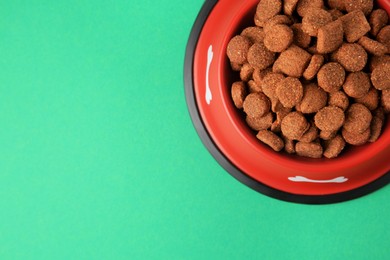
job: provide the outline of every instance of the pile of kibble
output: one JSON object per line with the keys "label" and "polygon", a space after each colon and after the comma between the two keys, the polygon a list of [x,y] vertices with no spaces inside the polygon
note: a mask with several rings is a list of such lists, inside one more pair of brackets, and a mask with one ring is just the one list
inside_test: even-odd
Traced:
{"label": "pile of kibble", "polygon": [[231,87],[232,100],[237,108],[244,111],[247,125],[257,132],[257,138],[275,150],[312,158],[335,158],[340,154],[347,144],[356,146],[377,141],[385,124],[386,116],[390,111],[390,29],[388,13],[381,9],[375,9],[373,0],[261,0],[257,6],[253,26],[247,28],[230,40],[227,47],[227,55],[230,61],[232,70],[238,73],[241,80],[233,83]]}

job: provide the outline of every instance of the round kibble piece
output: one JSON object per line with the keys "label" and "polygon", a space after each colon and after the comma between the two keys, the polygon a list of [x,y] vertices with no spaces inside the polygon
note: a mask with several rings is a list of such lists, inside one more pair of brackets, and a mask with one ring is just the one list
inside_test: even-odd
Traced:
{"label": "round kibble piece", "polygon": [[262,89],[265,95],[269,97],[271,100],[276,99],[277,99],[276,90],[277,84],[286,77],[283,76],[283,74],[271,72],[264,77],[262,84]]}
{"label": "round kibble piece", "polygon": [[281,52],[288,48],[292,43],[293,41],[293,31],[288,26],[284,25],[273,25],[268,31],[265,36],[264,43],[264,44],[270,51],[275,52]]}
{"label": "round kibble piece", "polygon": [[262,28],[255,26],[251,27],[248,27],[244,29],[241,33],[241,36],[243,36],[247,38],[253,43],[259,42],[260,43],[264,41],[265,34]]}
{"label": "round kibble piece", "polygon": [[354,72],[361,71],[365,66],[367,62],[368,58],[367,52],[365,51],[363,47],[358,44],[353,44],[345,43],[334,53],[333,58],[342,65],[345,69],[346,70],[350,72]]}
{"label": "round kibble piece", "polygon": [[247,63],[243,65],[240,71],[240,76],[241,80],[246,82],[250,80],[252,77],[253,72],[254,70],[252,66],[249,64]]}
{"label": "round kibble piece", "polygon": [[299,140],[301,142],[310,143],[314,141],[318,138],[318,129],[313,123],[312,125],[309,129]]}
{"label": "round kibble piece", "polygon": [[249,93],[253,93],[262,92],[262,89],[261,84],[258,83],[253,80],[249,80],[247,84],[248,85]]}
{"label": "round kibble piece", "polygon": [[290,77],[288,77],[281,81],[277,84],[276,93],[278,99],[284,107],[288,108],[292,108],[301,101],[301,100],[303,96],[303,87],[300,81],[296,78]]}
{"label": "round kibble piece", "polygon": [[275,53],[274,53],[270,51],[265,47],[263,43],[255,43],[250,47],[248,52],[247,59],[249,63],[252,67],[257,68],[261,70],[265,69],[270,66],[274,62],[275,58]]}
{"label": "round kibble piece", "polygon": [[239,82],[235,82],[232,84],[231,93],[233,101],[235,105],[238,109],[242,109],[245,98],[247,94],[246,88],[244,82],[240,81]]}
{"label": "round kibble piece", "polygon": [[333,21],[332,17],[330,13],[322,9],[312,8],[309,13],[308,11],[306,14],[303,18],[302,21],[302,30],[311,36],[317,36],[318,30],[320,28],[329,23]]}
{"label": "round kibble piece", "polygon": [[316,84],[312,83],[305,86],[304,91],[303,97],[301,102],[299,105],[300,111],[305,114],[315,113],[319,111],[321,109],[326,106],[327,102],[327,93]]}
{"label": "round kibble piece", "polygon": [[343,127],[347,132],[351,133],[355,133],[357,134],[362,133],[368,129],[371,123],[372,117],[372,115],[369,109],[363,105],[358,103],[353,103],[349,108],[346,113],[345,122]]}
{"label": "round kibble piece", "polygon": [[317,112],[314,118],[315,122],[315,124],[320,130],[327,131],[336,131],[341,128],[341,127],[344,123],[345,119],[344,111],[341,109],[337,107],[333,106],[323,107],[319,112]]}
{"label": "round kibble piece", "polygon": [[369,126],[363,133],[354,133],[348,132],[344,127],[342,130],[342,135],[345,141],[350,144],[353,145],[358,146],[367,143],[371,135],[371,131]]}
{"label": "round kibble piece", "polygon": [[272,132],[267,130],[262,130],[261,132],[260,130],[256,136],[259,140],[271,147],[272,149],[276,151],[280,151],[282,150],[284,146],[284,142],[283,141],[279,136]]}
{"label": "round kibble piece", "polygon": [[303,74],[303,76],[306,80],[310,80],[314,79],[324,62],[325,61],[324,56],[316,54],[317,55],[313,55],[309,64],[309,65]]}
{"label": "round kibble piece", "polygon": [[343,87],[344,92],[349,96],[353,98],[361,98],[365,96],[368,92],[371,87],[371,82],[369,76],[365,73],[361,71],[359,72],[355,72],[351,73],[347,76],[344,84]]}
{"label": "round kibble piece", "polygon": [[299,0],[298,4],[297,5],[297,11],[300,16],[303,17],[307,14],[311,12],[311,9],[315,8],[319,9],[323,9],[324,8],[324,4],[323,0]]}
{"label": "round kibble piece", "polygon": [[386,46],[387,49],[387,53],[390,53],[390,25],[388,25],[381,29],[382,30],[378,33],[377,38],[378,42],[379,42]]}
{"label": "round kibble piece", "polygon": [[382,9],[375,9],[370,15],[369,19],[369,23],[371,27],[371,31],[370,31],[373,36],[376,36],[379,32],[388,22],[388,15],[386,11]]}
{"label": "round kibble piece", "polygon": [[327,92],[331,93],[339,90],[343,84],[345,80],[345,71],[344,69],[339,63],[335,62],[331,62],[326,64],[319,70],[317,77],[319,86]]}
{"label": "round kibble piece", "polygon": [[383,44],[377,41],[371,39],[365,36],[361,37],[358,42],[367,52],[376,56],[381,56],[386,54],[388,50],[386,46]]}
{"label": "round kibble piece", "polygon": [[323,156],[329,159],[338,157],[338,156],[342,151],[345,147],[346,143],[342,136],[338,135],[337,136],[330,140],[326,147]]}
{"label": "round kibble piece", "polygon": [[281,12],[282,8],[282,1],[280,0],[261,0],[257,6],[255,17],[255,21],[258,26],[264,26],[265,24],[268,20],[276,15]]}
{"label": "round kibble piece", "polygon": [[369,110],[373,111],[374,110],[378,107],[379,103],[379,95],[378,90],[374,89],[376,88],[371,88],[368,93],[364,96],[360,98],[355,99],[355,102],[360,103],[366,106]]}
{"label": "round kibble piece", "polygon": [[370,62],[370,71],[372,72],[377,66],[382,65],[387,63],[390,64],[390,55],[384,55],[382,56],[375,56],[371,57]]}
{"label": "round kibble piece", "polygon": [[264,27],[264,33],[266,34],[270,32],[272,27],[276,25],[291,25],[292,23],[292,21],[288,16],[284,15],[276,15],[267,21]]}
{"label": "round kibble piece", "polygon": [[385,112],[386,113],[390,113],[390,90],[383,90],[382,93],[381,100],[381,104]]}
{"label": "round kibble piece", "polygon": [[384,118],[383,120],[384,115],[382,109],[382,115],[379,116],[375,115],[372,120],[370,128],[371,129],[371,133],[370,137],[368,141],[372,143],[378,140],[382,132],[382,130],[384,123]]}
{"label": "round kibble piece", "polygon": [[302,28],[302,24],[300,23],[296,23],[292,25],[291,28],[293,30],[294,36],[293,43],[298,46],[302,48],[308,48],[311,42],[311,36],[303,31]]}
{"label": "round kibble piece", "polygon": [[313,143],[298,142],[295,147],[296,151],[296,153],[300,156],[317,159],[317,158],[321,158],[323,153],[323,149],[321,145],[319,143],[311,142]]}
{"label": "round kibble piece", "polygon": [[250,93],[245,99],[243,105],[244,112],[249,116],[252,117],[261,117],[263,116],[270,111],[270,102],[268,98],[262,93]]}
{"label": "round kibble piece", "polygon": [[328,106],[335,106],[341,108],[344,112],[349,106],[349,100],[347,95],[342,91],[338,91],[333,93],[332,92],[329,96]]}
{"label": "round kibble piece", "polygon": [[298,112],[292,112],[283,118],[281,126],[281,130],[283,134],[283,135],[292,140],[299,140],[308,129],[309,129],[310,125],[302,114]]}
{"label": "round kibble piece", "polygon": [[373,71],[371,75],[371,79],[372,83],[376,89],[381,90],[385,90],[390,89],[390,63],[386,63],[384,64],[378,65]]}
{"label": "round kibble piece", "polygon": [[345,0],[345,7],[347,12],[354,12],[352,11],[358,10],[362,11],[365,15],[369,15],[372,12],[373,8],[373,0]]}
{"label": "round kibble piece", "polygon": [[247,124],[254,130],[258,131],[265,130],[270,128],[273,122],[273,115],[270,111],[270,113],[267,113],[265,116],[261,117],[251,117],[247,116],[246,119]]}
{"label": "round kibble piece", "polygon": [[320,131],[320,133],[319,137],[323,140],[330,140],[336,136],[337,135],[337,131]]}
{"label": "round kibble piece", "polygon": [[247,55],[250,47],[251,47],[251,43],[249,39],[245,37],[239,35],[234,37],[229,41],[227,48],[227,55],[232,63],[242,64],[246,63],[247,59]]}

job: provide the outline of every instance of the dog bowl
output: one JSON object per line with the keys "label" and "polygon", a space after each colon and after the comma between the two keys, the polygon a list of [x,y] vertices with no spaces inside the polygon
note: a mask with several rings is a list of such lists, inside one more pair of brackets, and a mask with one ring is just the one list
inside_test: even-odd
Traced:
{"label": "dog bowl", "polygon": [[[317,204],[333,203],[349,200],[365,195],[382,187],[390,181],[390,121],[387,117],[385,129],[378,141],[361,146],[346,149],[337,159],[311,159],[275,152],[257,140],[254,133],[248,127],[239,111],[235,108],[230,95],[230,87],[234,79],[226,53],[226,47],[230,39],[244,28],[252,24],[258,0],[208,0],[204,4],[195,22],[188,41],[184,67],[185,94],[190,115],[197,132],[207,149],[225,170],[244,184],[261,193],[277,199],[298,203]],[[379,5],[390,13],[390,0],[378,1]]]}

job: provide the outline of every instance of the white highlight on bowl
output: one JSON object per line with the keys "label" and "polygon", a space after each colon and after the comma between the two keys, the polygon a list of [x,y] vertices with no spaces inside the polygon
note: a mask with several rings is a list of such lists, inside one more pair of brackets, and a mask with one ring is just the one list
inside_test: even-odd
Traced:
{"label": "white highlight on bowl", "polygon": [[295,177],[291,177],[287,178],[291,181],[296,182],[302,182],[319,183],[343,183],[348,181],[348,178],[343,177],[345,176],[338,177],[334,179],[328,180],[315,180],[311,179],[301,176],[297,176]]}
{"label": "white highlight on bowl", "polygon": [[212,95],[211,90],[209,84],[209,76],[210,66],[213,59],[213,54],[212,45],[210,45],[208,49],[207,58],[206,78],[206,92],[205,96],[207,104],[210,105],[212,99]]}

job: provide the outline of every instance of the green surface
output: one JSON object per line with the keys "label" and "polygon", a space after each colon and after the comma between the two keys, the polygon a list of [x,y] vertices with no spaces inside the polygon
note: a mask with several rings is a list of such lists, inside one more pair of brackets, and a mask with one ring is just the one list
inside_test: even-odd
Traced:
{"label": "green surface", "polygon": [[185,45],[192,25],[203,1],[130,1],[118,0],[24,1],[15,0],[0,2],[0,122],[0,259],[320,259],[390,259],[390,186],[363,198],[337,205],[317,206],[299,205],[278,201],[256,193],[230,177],[213,159],[202,145],[190,121],[184,98],[182,74]]}

